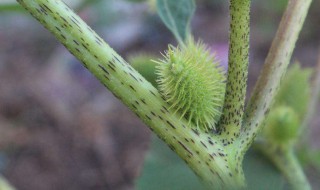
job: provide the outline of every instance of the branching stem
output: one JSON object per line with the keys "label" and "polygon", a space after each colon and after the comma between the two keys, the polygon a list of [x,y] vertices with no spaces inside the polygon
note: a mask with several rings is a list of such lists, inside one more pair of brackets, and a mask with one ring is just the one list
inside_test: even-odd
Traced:
{"label": "branching stem", "polygon": [[234,167],[234,159],[233,155],[228,153],[214,134],[198,131],[179,115],[169,110],[167,104],[157,90],[148,82],[119,55],[111,48],[79,17],[66,5],[60,0],[16,0],[43,25],[76,57],[80,60],[86,68],[100,80],[102,84],[127,106],[160,138],[167,143],[169,147],[179,155],[199,177],[206,185],[212,189],[238,189],[245,186],[244,178],[242,170]]}
{"label": "branching stem", "polygon": [[247,150],[262,127],[262,124],[268,113],[274,98],[279,88],[281,79],[282,79],[286,71],[292,55],[295,45],[309,9],[312,0],[290,0],[280,23],[279,28],[273,41],[271,48],[267,57],[261,74],[257,82],[251,98],[248,104],[245,114],[242,131],[239,138],[240,149],[239,156],[242,157]]}
{"label": "branching stem", "polygon": [[[208,132],[197,130],[177,113],[170,111],[167,104],[157,90],[136,71],[106,43],[67,6],[60,0],[16,0],[27,10],[43,25],[76,57],[80,60],[86,68],[100,80],[102,84],[135,113],[160,138],[167,143],[170,148],[180,156],[210,189],[240,189],[245,187],[244,177],[241,164],[243,156],[253,140],[262,123],[271,104],[274,96],[279,87],[280,81],[286,70],[300,30],[305,19],[311,0],[290,0],[285,14],[282,20],[277,34],[267,58],[266,63],[249,104],[244,122],[242,122],[247,78],[249,43],[249,24],[250,0],[230,0],[230,13],[231,17],[230,30],[229,65],[225,104],[222,118],[219,124],[222,128],[219,134],[213,134]],[[244,129],[240,130],[243,123]]]}

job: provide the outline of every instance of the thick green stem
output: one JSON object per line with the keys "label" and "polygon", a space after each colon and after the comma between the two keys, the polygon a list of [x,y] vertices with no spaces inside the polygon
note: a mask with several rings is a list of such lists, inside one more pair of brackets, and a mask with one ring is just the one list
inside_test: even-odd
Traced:
{"label": "thick green stem", "polygon": [[239,155],[241,158],[247,150],[262,127],[262,124],[268,113],[274,98],[279,88],[281,79],[282,79],[286,71],[299,34],[305,20],[310,5],[312,0],[289,0],[287,8],[280,23],[280,25],[272,44],[271,48],[267,57],[261,74],[257,82],[251,98],[248,104],[243,123],[243,129],[240,135],[238,142],[240,146]]}
{"label": "thick green stem", "polygon": [[220,121],[221,132],[223,137],[224,142],[223,143],[227,145],[238,137],[241,127],[242,118],[244,110],[244,105],[246,93],[247,83],[248,68],[249,58],[249,48],[250,16],[250,0],[230,0],[230,29],[229,56],[228,75],[227,80],[225,101],[224,105],[223,114]]}
{"label": "thick green stem", "polygon": [[214,189],[237,189],[245,186],[242,170],[234,167],[234,156],[229,154],[213,134],[206,133],[194,130],[192,128],[185,119],[181,119],[181,116],[169,111],[167,104],[155,88],[148,82],[111,48],[67,6],[61,0],[16,0],[26,9],[42,24],[74,55],[80,60],[87,69],[91,72],[119,99],[126,105],[162,139],[173,150],[187,163],[206,185]]}
{"label": "thick green stem", "polygon": [[293,146],[285,147],[272,145],[264,142],[263,144],[256,144],[256,148],[257,148],[272,161],[277,168],[283,173],[291,187],[290,189],[299,190],[310,190],[311,188],[309,183],[299,163],[295,154],[294,155]]}

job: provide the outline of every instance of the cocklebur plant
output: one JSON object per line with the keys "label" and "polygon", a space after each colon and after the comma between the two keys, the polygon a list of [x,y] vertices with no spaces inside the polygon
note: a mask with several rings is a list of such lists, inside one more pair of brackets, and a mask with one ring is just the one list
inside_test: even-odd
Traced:
{"label": "cocklebur plant", "polygon": [[[160,84],[165,90],[161,93],[110,47],[65,4],[60,0],[16,0],[43,25],[75,56],[82,61],[83,65],[91,72],[119,99],[127,106],[161,139],[175,152],[180,156],[209,189],[244,189],[246,185],[242,167],[243,157],[261,128],[262,124],[268,113],[287,67],[299,33],[301,29],[312,0],[290,0],[271,48],[261,75],[248,105],[245,110],[245,98],[248,67],[250,8],[250,0],[230,0],[230,24],[229,61],[224,99],[210,104],[217,104],[213,108],[222,110],[220,120],[218,111],[208,110],[210,118],[201,119],[201,114],[194,118],[199,113],[190,110],[192,102],[187,102],[188,95],[184,95],[182,99],[183,103],[187,109],[180,109],[179,105],[171,105],[178,100],[169,99],[175,97],[181,98],[178,92],[166,89],[166,79],[162,78],[168,76],[160,75]],[[188,51],[188,40],[192,37],[190,27],[190,20],[194,11],[195,2],[191,0],[181,0],[177,1],[165,0],[157,0],[159,15],[178,40],[180,46],[169,50],[165,59],[176,63],[174,53]],[[203,64],[216,73],[211,81],[193,79],[197,81],[207,83],[218,82],[223,85],[224,76],[213,68],[210,64]],[[183,67],[173,67],[171,63],[170,71],[176,74],[181,74]],[[205,56],[204,62],[215,62]],[[175,81],[175,86],[179,85],[182,78]],[[218,91],[211,94],[220,96],[222,92]],[[196,59],[187,56],[189,62]],[[193,77],[202,77],[199,73]],[[309,187],[306,182],[304,190]],[[176,91],[183,89],[175,87]],[[189,69],[190,73],[197,72]],[[194,45],[192,48],[201,48]],[[177,97],[173,93],[178,93]],[[207,97],[203,95],[198,97]]]}

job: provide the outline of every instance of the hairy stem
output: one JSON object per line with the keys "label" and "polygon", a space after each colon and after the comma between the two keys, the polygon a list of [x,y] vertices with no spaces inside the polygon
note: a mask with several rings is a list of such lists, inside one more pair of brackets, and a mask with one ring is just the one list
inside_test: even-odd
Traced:
{"label": "hairy stem", "polygon": [[241,123],[243,114],[245,97],[246,93],[247,83],[248,68],[249,58],[249,48],[250,16],[250,0],[230,0],[230,17],[229,54],[228,76],[227,77],[226,92],[225,101],[224,105],[223,112],[220,122],[221,132],[224,137],[225,142],[222,143],[229,144],[228,142],[232,142],[236,138],[238,137],[241,127]]}
{"label": "hairy stem", "polygon": [[234,161],[224,149],[223,146],[214,135],[194,130],[192,128],[185,119],[181,119],[181,116],[169,111],[167,105],[155,88],[148,82],[111,48],[65,4],[59,0],[16,0],[27,10],[59,40],[73,55],[79,59],[88,70],[92,73],[119,99],[126,105],[164,141],[168,144],[168,146],[180,156],[199,177],[206,185],[214,189],[234,189],[244,186],[244,179],[242,169],[236,169],[233,165]]}
{"label": "hairy stem", "polygon": [[292,55],[297,39],[306,17],[310,5],[312,0],[289,0],[288,5],[283,16],[279,27],[266,60],[261,74],[257,82],[251,98],[248,104],[243,123],[243,129],[240,135],[239,141],[240,147],[239,156],[242,157],[247,150],[262,127],[262,124],[268,113],[274,98],[279,88],[281,79],[282,79],[286,71]]}

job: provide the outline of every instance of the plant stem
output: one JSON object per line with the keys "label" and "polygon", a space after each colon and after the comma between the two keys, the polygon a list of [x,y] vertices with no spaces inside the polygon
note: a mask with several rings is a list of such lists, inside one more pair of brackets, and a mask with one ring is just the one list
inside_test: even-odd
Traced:
{"label": "plant stem", "polygon": [[280,23],[279,27],[266,60],[261,74],[257,82],[251,98],[248,104],[243,123],[243,129],[238,140],[240,146],[239,155],[241,158],[247,150],[262,127],[262,124],[268,113],[274,98],[279,88],[281,79],[282,79],[286,71],[299,34],[302,27],[312,0],[290,0]]}
{"label": "plant stem", "polygon": [[249,49],[250,17],[250,0],[230,0],[230,14],[229,57],[228,72],[226,88],[226,92],[225,101],[224,105],[223,112],[220,122],[221,132],[224,139],[224,144],[228,144],[238,137],[241,127],[241,123],[244,109],[244,105],[246,93],[247,83],[248,68],[249,58]]}
{"label": "plant stem", "polygon": [[154,87],[148,82],[111,48],[83,21],[66,5],[61,0],[16,0],[27,10],[59,40],[77,58],[82,61],[83,65],[101,81],[111,92],[134,112],[143,122],[147,124],[154,133],[161,139],[167,143],[170,148],[178,154],[207,186],[214,189],[237,189],[245,186],[242,170],[234,168],[234,156],[228,154],[221,143],[217,139],[215,135],[195,130],[194,131],[185,119],[181,119],[181,116],[168,110],[168,106]]}
{"label": "plant stem", "polygon": [[279,170],[283,173],[290,185],[292,189],[297,190],[311,190],[310,184],[309,183],[296,157],[293,150],[293,146],[286,147],[276,146],[270,144],[263,142],[265,143],[259,144],[258,143],[254,146],[257,148],[270,159]]}

